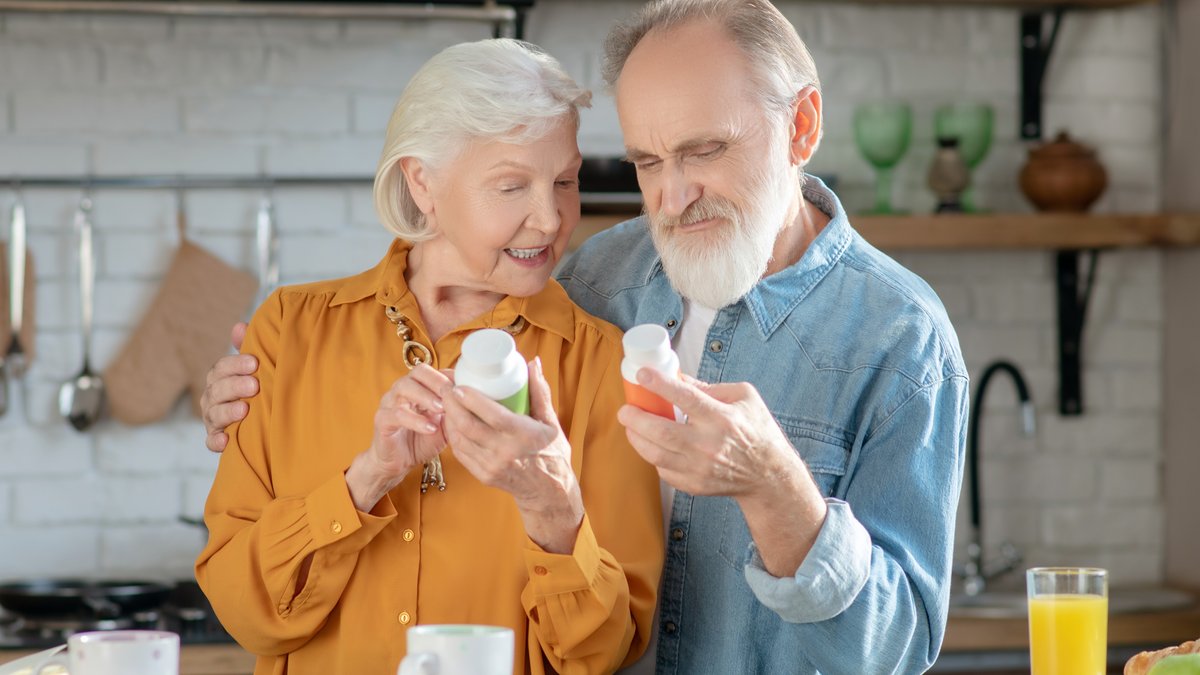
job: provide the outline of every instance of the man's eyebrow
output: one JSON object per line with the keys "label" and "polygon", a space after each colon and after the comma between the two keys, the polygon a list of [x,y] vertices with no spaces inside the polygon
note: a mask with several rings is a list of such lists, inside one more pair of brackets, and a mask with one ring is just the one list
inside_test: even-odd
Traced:
{"label": "man's eyebrow", "polygon": [[640,161],[657,158],[651,153],[631,148],[626,148],[625,161],[633,163],[636,163]]}
{"label": "man's eyebrow", "polygon": [[[675,155],[686,154],[698,148],[714,143],[725,143],[726,141],[712,137],[699,137],[686,140],[680,143],[668,151],[668,155]],[[635,163],[641,161],[659,158],[655,154],[632,148],[626,148],[626,160]]]}

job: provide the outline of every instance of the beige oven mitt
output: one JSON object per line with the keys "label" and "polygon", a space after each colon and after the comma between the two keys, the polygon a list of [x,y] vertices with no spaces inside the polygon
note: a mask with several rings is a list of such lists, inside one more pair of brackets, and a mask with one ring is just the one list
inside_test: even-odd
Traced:
{"label": "beige oven mitt", "polygon": [[122,349],[104,374],[110,414],[119,421],[128,424],[147,424],[166,417],[184,390],[190,390],[194,412],[200,415],[200,400],[205,387],[207,372],[217,359],[228,352],[230,327],[245,316],[255,296],[258,283],[253,275],[232,267],[202,248],[185,239],[176,253],[156,297]]}

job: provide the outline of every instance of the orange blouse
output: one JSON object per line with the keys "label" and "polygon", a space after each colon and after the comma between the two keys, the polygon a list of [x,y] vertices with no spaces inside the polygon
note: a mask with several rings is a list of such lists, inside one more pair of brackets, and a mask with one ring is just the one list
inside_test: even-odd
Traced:
{"label": "orange blouse", "polygon": [[[475,328],[510,326],[519,315],[529,323],[514,339],[526,360],[540,355],[558,416],[572,449],[572,464],[581,486],[586,513],[571,555],[546,553],[528,538],[510,494],[481,485],[448,451],[441,454],[447,490],[421,495],[419,467],[366,514],[355,509],[343,475],[353,458],[371,444],[374,414],[384,392],[409,370],[401,359],[402,343],[384,311],[394,305],[408,318],[416,340],[430,346],[415,299],[404,282],[408,245],[397,240],[378,266],[354,277],[279,289],[256,312],[242,350],[258,357],[260,389],[245,420],[233,426],[204,513],[211,536],[196,565],[196,576],[223,624],[241,645],[258,656],[255,675],[394,674],[405,651],[405,629],[415,624],[472,623],[512,627],[516,635],[514,673],[607,673],[638,658],[648,643],[663,555],[658,477],[635,453],[615,417],[622,398],[619,330],[577,308],[553,279],[534,297],[504,299],[491,312],[453,330],[431,346],[435,368],[451,367],[464,339]],[[302,562],[313,556],[303,587],[297,587]]]}

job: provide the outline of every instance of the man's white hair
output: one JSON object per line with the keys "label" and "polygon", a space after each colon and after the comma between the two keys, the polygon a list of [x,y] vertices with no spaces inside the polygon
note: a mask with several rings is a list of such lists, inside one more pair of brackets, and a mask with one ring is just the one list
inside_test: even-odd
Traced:
{"label": "man's white hair", "polygon": [[423,214],[413,200],[400,167],[400,159],[411,156],[432,169],[454,158],[468,141],[477,140],[523,143],[539,140],[565,120],[571,120],[578,130],[580,107],[590,107],[591,93],[577,84],[554,58],[532,44],[505,38],[463,43],[446,48],[423,65],[406,86],[391,115],[374,183],[374,206],[383,225],[399,237],[414,242],[432,237]]}
{"label": "man's white hair", "polygon": [[641,40],[655,30],[668,30],[696,21],[715,21],[722,27],[748,58],[755,80],[755,90],[762,92],[766,104],[781,112],[787,112],[795,101],[798,93],[808,86],[820,91],[820,82],[815,64],[807,48],[790,22],[767,0],[656,0],[647,4],[629,19],[613,28],[604,43],[604,80],[610,89],[614,87],[629,56]]}

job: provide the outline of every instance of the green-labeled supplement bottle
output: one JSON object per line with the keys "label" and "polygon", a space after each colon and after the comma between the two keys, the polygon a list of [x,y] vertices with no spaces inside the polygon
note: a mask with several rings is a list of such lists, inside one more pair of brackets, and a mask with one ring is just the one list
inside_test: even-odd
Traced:
{"label": "green-labeled supplement bottle", "polygon": [[514,340],[507,332],[496,329],[481,329],[468,336],[463,343],[460,357],[455,367],[455,381],[457,385],[474,388],[517,414],[528,414],[529,407],[527,363],[516,348]]}

